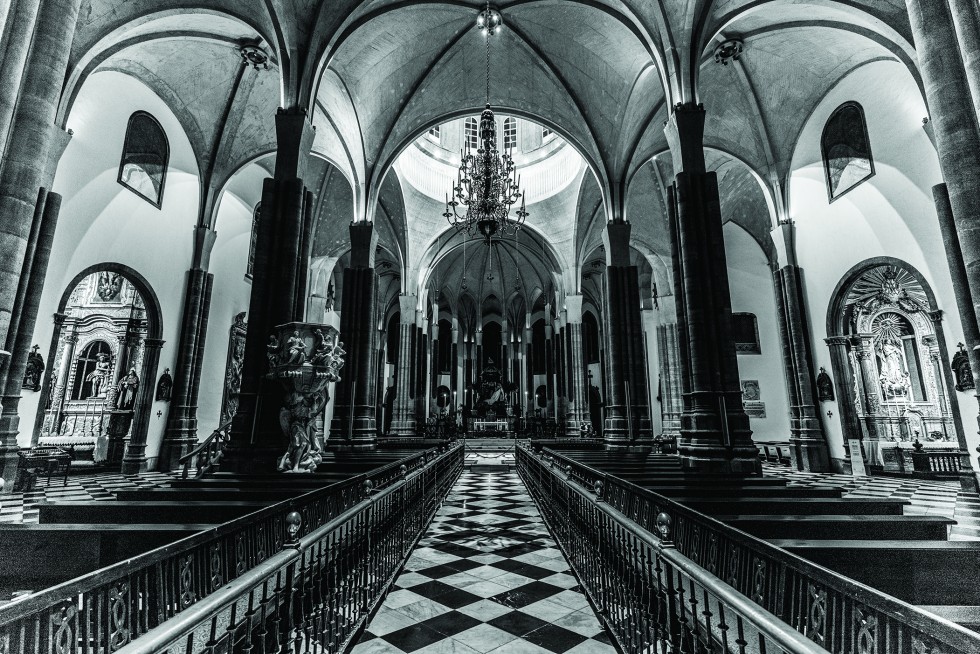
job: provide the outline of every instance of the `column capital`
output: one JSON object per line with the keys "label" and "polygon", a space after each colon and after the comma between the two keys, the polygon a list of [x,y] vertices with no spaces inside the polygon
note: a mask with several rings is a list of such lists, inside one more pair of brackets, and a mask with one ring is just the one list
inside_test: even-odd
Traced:
{"label": "column capital", "polygon": [[583,304],[584,296],[580,294],[566,296],[565,303],[565,319],[567,323],[578,324],[582,323],[583,313]]}
{"label": "column capital", "polygon": [[691,103],[678,103],[673,109],[664,129],[673,162],[674,173],[686,172],[692,174],[705,172],[705,164],[703,147],[704,139],[705,111],[703,105]]}
{"label": "column capital", "polygon": [[606,256],[606,265],[624,267],[631,265],[630,248],[631,224],[627,222],[609,222],[602,233],[602,238]]}
{"label": "column capital", "polygon": [[406,325],[414,325],[416,322],[417,296],[409,294],[400,294],[398,300],[399,300],[400,320],[401,324]]}
{"label": "column capital", "polygon": [[154,349],[160,349],[167,342],[163,339],[153,338],[144,338],[144,346],[147,350]]}
{"label": "column capital", "polygon": [[194,245],[192,265],[192,270],[196,270],[207,271],[209,267],[211,252],[217,237],[217,232],[205,226],[198,226],[194,228]]}
{"label": "column capital", "polygon": [[301,179],[305,178],[315,133],[315,129],[309,119],[306,110],[302,108],[283,109],[279,108],[275,118],[277,145],[275,172],[275,179]]}
{"label": "column capital", "polygon": [[796,241],[796,230],[795,223],[791,220],[787,220],[779,223],[770,233],[777,251],[778,261],[785,266],[797,266]]}

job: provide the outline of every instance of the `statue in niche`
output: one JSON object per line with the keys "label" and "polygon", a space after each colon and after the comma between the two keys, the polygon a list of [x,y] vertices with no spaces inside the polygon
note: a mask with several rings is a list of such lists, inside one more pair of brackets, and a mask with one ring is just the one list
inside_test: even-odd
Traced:
{"label": "statue in niche", "polygon": [[288,349],[288,354],[287,365],[301,365],[306,362],[306,345],[302,337],[301,338],[298,331],[294,331],[292,335],[287,340],[286,345]]}
{"label": "statue in niche", "polygon": [[41,387],[41,382],[42,374],[45,368],[43,357],[39,353],[39,345],[34,345],[28,357],[22,385],[23,388],[34,391],[39,391]]}
{"label": "statue in niche", "polygon": [[169,402],[171,398],[173,383],[173,379],[168,368],[166,368],[158,381],[155,396],[155,400]]}
{"label": "statue in niche", "polygon": [[331,280],[328,285],[328,288],[325,301],[325,311],[334,311],[335,307],[335,289],[334,284]]}
{"label": "statue in niche", "polygon": [[975,389],[975,384],[969,357],[964,345],[962,342],[958,344],[958,350],[954,355],[951,363],[951,367],[955,378],[955,389],[958,391],[966,391]]}
{"label": "statue in niche", "polygon": [[109,383],[109,378],[111,374],[111,363],[107,354],[103,353],[98,353],[94,370],[87,375],[85,381],[90,383],[91,393],[87,399],[100,398],[105,398]]}
{"label": "statue in niche", "polygon": [[830,376],[822,366],[816,380],[818,397],[818,401],[822,402],[827,401],[835,401],[834,391],[833,382]]}
{"label": "statue in niche", "polygon": [[880,373],[879,380],[886,399],[906,398],[911,384],[909,376],[906,371],[904,357],[901,349],[894,342],[883,341],[877,349]]}
{"label": "statue in niche", "polygon": [[106,271],[102,271],[98,273],[98,278],[96,291],[99,298],[103,301],[108,302],[118,299],[122,286],[122,276],[118,273]]}
{"label": "statue in niche", "polygon": [[117,408],[121,410],[132,410],[135,405],[136,397],[140,381],[135,368],[130,368],[128,374],[119,381],[117,395]]}

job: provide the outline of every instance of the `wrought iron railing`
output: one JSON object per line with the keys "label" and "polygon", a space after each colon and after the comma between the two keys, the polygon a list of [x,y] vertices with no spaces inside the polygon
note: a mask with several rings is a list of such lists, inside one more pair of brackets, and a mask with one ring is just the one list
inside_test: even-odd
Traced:
{"label": "wrought iron railing", "polygon": [[[427,450],[364,474],[285,501],[157,549],[0,607],[0,652],[23,654],[112,653],[130,645],[137,651],[157,652],[161,632],[182,639],[182,651],[217,651],[207,644],[247,637],[263,652],[285,638],[310,638],[315,621],[329,620],[334,633],[330,644],[321,644],[325,652],[350,637],[363,621],[364,612],[397,569],[396,563],[408,552],[462,466],[462,449],[457,446],[440,451]],[[320,603],[316,616],[306,612],[315,596]],[[301,615],[310,620],[297,627]]]}
{"label": "wrought iron railing", "polygon": [[178,460],[178,464],[183,467],[182,478],[187,479],[192,468],[195,470],[195,478],[200,478],[213,471],[217,470],[224,455],[225,449],[230,442],[230,436],[231,420],[214,430],[210,436],[203,441],[196,447]]}
{"label": "wrought iron railing", "polygon": [[[943,619],[810,562],[652,492],[546,449],[540,456],[528,448],[519,448],[516,458],[518,470],[606,622],[626,652],[727,652],[782,651],[875,654],[973,653],[980,651],[980,636]],[[791,639],[788,629],[807,641]]]}

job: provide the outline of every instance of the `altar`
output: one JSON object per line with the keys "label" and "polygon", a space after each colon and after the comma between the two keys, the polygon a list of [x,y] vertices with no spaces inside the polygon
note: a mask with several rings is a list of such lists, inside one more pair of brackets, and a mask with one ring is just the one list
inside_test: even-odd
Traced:
{"label": "altar", "polygon": [[500,420],[479,419],[472,421],[473,430],[477,432],[502,432],[511,431],[510,425],[508,420]]}

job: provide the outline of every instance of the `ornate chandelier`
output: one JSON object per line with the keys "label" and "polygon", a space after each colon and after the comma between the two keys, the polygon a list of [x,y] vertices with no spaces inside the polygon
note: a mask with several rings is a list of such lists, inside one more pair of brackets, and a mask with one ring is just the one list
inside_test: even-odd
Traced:
{"label": "ornate chandelier", "polygon": [[[476,153],[472,152],[468,139],[461,151],[461,161],[456,182],[446,198],[446,210],[443,215],[453,227],[468,234],[479,232],[489,244],[493,238],[516,233],[524,223],[528,215],[525,199],[511,154],[511,146],[501,153],[498,149],[496,127],[490,103],[490,46],[492,37],[502,29],[502,19],[498,12],[491,9],[488,1],[486,9],[481,12],[476,23],[486,38],[486,105],[479,122],[479,144]],[[511,209],[519,202],[519,207],[511,217]]]}

